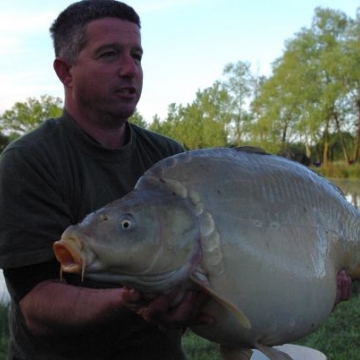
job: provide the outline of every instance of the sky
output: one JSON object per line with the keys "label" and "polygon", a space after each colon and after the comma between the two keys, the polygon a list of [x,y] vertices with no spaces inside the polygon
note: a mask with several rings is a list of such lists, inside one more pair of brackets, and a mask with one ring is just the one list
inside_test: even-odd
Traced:
{"label": "sky", "polygon": [[[285,42],[291,39],[304,27],[310,27],[316,7],[328,8],[341,11],[354,18],[360,4],[359,0],[128,0],[127,3],[133,7],[141,17],[142,33],[144,84],[142,96],[138,105],[138,111],[149,122],[155,114],[164,118],[171,103],[186,105],[194,100],[197,91],[212,86],[216,80],[220,80],[226,64],[245,60],[251,64],[253,72],[260,75],[270,75],[272,62],[283,55]],[[63,88],[52,68],[54,56],[52,44],[48,29],[59,13],[74,1],[64,0],[49,1],[39,0],[0,0],[0,114],[9,109],[18,101],[22,102],[31,97],[39,97],[44,94],[63,98]]]}

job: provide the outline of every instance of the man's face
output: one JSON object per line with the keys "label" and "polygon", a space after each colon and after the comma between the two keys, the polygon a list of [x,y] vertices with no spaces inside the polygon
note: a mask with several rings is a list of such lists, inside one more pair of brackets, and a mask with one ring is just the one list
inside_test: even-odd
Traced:
{"label": "man's face", "polygon": [[80,51],[76,63],[70,67],[72,76],[71,89],[72,101],[85,117],[100,119],[114,118],[114,122],[106,121],[102,126],[111,127],[117,127],[120,120],[124,120],[133,114],[142,92],[143,74],[141,63],[142,53],[140,30],[135,23],[114,18],[103,18],[89,23],[86,30],[87,42],[84,48]]}

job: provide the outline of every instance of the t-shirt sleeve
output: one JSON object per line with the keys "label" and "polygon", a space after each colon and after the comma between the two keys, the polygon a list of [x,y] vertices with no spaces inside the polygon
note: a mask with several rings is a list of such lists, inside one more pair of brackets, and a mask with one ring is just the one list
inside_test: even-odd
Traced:
{"label": "t-shirt sleeve", "polygon": [[31,149],[19,147],[11,147],[3,153],[0,163],[0,268],[14,268],[48,261],[54,259],[53,246],[54,241],[58,240],[65,228],[70,225],[71,219],[70,212],[65,203],[60,189],[58,176],[52,169],[51,158],[42,157]]}
{"label": "t-shirt sleeve", "polygon": [[7,288],[13,299],[18,302],[34,287],[38,284],[43,281],[50,280],[54,280],[61,281],[60,272],[60,265],[55,261],[46,262],[37,264],[14,268],[4,269],[4,275],[6,280]]}

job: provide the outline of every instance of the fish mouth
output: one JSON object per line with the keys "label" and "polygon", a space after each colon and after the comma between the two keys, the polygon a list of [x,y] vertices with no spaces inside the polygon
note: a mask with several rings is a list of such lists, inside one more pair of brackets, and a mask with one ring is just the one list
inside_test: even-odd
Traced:
{"label": "fish mouth", "polygon": [[73,238],[65,241],[63,240],[56,241],[53,246],[54,251],[56,258],[61,265],[61,272],[74,273],[82,273],[82,279],[84,278],[85,268],[85,262],[81,255],[81,252],[83,248],[82,242],[77,239]]}

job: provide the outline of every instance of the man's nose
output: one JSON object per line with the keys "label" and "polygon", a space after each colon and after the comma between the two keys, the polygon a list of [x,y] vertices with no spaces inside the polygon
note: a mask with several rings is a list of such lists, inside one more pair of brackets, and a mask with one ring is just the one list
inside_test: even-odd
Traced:
{"label": "man's nose", "polygon": [[120,62],[120,66],[119,73],[120,76],[134,77],[137,74],[139,65],[136,62],[134,58],[129,55],[125,55],[127,56],[123,56]]}

